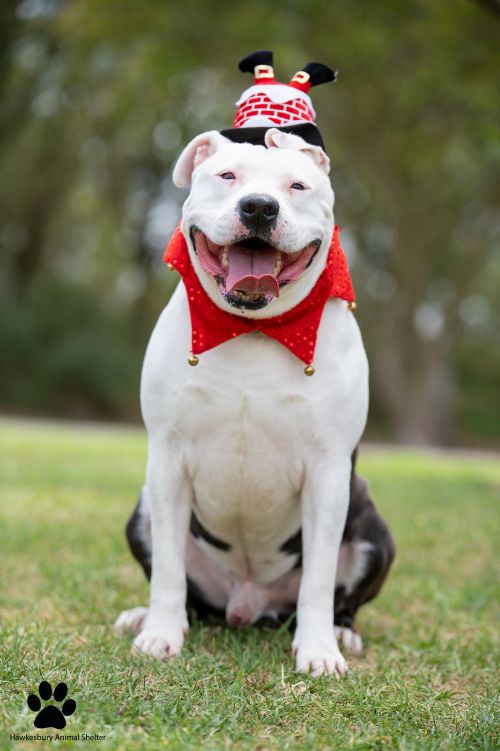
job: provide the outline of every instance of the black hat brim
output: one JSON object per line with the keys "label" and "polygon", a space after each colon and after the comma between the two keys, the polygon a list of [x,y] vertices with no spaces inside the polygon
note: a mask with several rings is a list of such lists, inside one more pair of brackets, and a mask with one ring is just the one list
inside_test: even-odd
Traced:
{"label": "black hat brim", "polygon": [[315,124],[307,122],[303,123],[278,126],[273,126],[245,127],[225,129],[220,131],[221,135],[236,143],[249,143],[255,145],[265,145],[264,137],[266,133],[269,129],[274,127],[278,130],[300,136],[303,140],[312,145],[320,147],[326,151],[323,139],[319,130]]}

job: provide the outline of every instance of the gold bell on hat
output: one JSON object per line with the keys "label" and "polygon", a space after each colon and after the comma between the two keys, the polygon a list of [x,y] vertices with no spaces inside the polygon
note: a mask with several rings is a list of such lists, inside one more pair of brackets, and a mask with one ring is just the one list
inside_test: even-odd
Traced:
{"label": "gold bell on hat", "polygon": [[188,359],[189,366],[190,365],[194,367],[194,366],[198,365],[199,361],[199,359],[196,355],[192,354],[191,355]]}
{"label": "gold bell on hat", "polygon": [[169,271],[174,271],[174,267],[171,263],[167,263],[167,267]]}
{"label": "gold bell on hat", "polygon": [[314,375],[315,371],[315,369],[313,365],[312,364],[308,364],[304,369],[304,373],[308,376],[310,376]]}
{"label": "gold bell on hat", "polygon": [[355,301],[349,301],[348,303],[348,307],[349,311],[353,312],[357,307],[357,305]]}

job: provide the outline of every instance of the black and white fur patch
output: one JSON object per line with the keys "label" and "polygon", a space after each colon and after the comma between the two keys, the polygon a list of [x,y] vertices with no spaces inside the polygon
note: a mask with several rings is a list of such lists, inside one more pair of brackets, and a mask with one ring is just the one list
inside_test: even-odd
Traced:
{"label": "black and white fur patch", "polygon": [[[349,509],[339,554],[335,593],[334,623],[337,628],[337,635],[346,648],[355,652],[361,650],[361,639],[353,632],[356,613],[360,606],[374,598],[384,582],[395,554],[394,542],[386,524],[376,509],[370,497],[367,484],[355,471],[356,451],[352,458],[352,466]],[[203,558],[203,576],[201,580],[207,582],[206,589],[201,585],[199,576],[189,577],[189,565],[187,582],[188,588],[187,603],[190,614],[202,618],[211,615],[221,617],[227,616],[227,608],[230,598],[230,575],[227,576],[227,592],[223,578],[225,574],[221,569],[219,556],[213,572],[207,572],[208,558]],[[132,553],[142,567],[147,578],[151,577],[151,536],[149,511],[146,498],[142,493],[126,527],[126,536]],[[190,541],[195,544],[202,541],[204,548],[208,547],[223,553],[230,551],[231,544],[219,539],[206,529],[193,511],[190,526]],[[290,557],[289,570],[300,575],[302,552],[301,529],[280,546],[280,551]],[[273,621],[279,623],[289,618],[295,607],[294,599],[288,599],[284,591],[281,606],[262,613],[255,622],[268,624]],[[130,614],[129,619],[123,617],[123,624],[137,631],[148,610],[144,608],[136,608],[125,612]]]}

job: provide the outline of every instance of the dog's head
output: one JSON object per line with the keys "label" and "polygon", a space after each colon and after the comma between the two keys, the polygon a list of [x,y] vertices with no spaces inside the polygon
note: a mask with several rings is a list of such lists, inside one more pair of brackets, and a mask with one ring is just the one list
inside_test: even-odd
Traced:
{"label": "dog's head", "polygon": [[206,292],[219,308],[248,317],[270,317],[286,312],[307,296],[324,268],[333,231],[333,193],[329,179],[329,159],[320,147],[308,144],[300,137],[271,128],[265,135],[265,146],[231,142],[215,130],[199,135],[184,149],[174,169],[173,180],[178,187],[192,186],[183,208],[182,229],[187,239],[191,261]]}

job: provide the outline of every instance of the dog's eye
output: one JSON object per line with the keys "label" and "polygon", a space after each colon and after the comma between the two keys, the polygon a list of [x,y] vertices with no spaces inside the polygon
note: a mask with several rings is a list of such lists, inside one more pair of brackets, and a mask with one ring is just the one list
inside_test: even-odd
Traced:
{"label": "dog's eye", "polygon": [[233,172],[224,172],[219,174],[220,177],[225,180],[234,180],[235,178],[235,176]]}
{"label": "dog's eye", "polygon": [[294,182],[293,184],[292,182],[291,188],[295,190],[305,190],[306,186],[303,183],[299,182]]}

